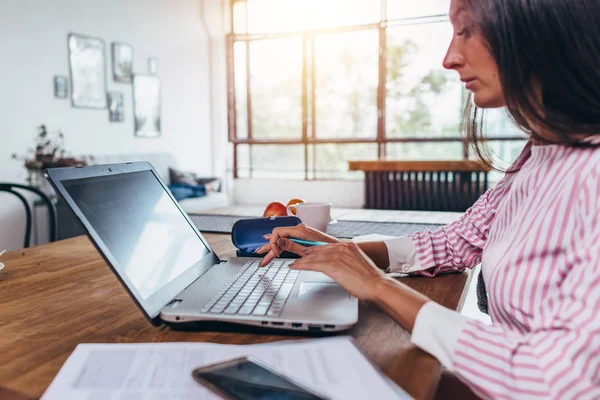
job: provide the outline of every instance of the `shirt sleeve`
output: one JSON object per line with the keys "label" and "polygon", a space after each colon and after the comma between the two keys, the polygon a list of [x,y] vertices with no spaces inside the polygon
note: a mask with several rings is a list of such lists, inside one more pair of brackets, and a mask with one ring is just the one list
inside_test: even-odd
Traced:
{"label": "shirt sleeve", "polygon": [[386,271],[387,272],[408,273],[420,270],[420,266],[417,254],[417,249],[410,238],[406,236],[401,237],[386,239],[383,241],[387,248],[390,262],[390,265]]}
{"label": "shirt sleeve", "polygon": [[459,271],[476,266],[480,262],[482,250],[485,244],[491,224],[495,216],[498,205],[509,186],[506,176],[498,185],[484,193],[472,207],[456,221],[435,231],[425,231],[402,237],[384,240],[388,253],[390,265],[386,272],[415,273],[431,277],[441,273]]}
{"label": "shirt sleeve", "polygon": [[443,272],[457,272],[462,271],[466,268],[472,268],[481,262],[481,255],[491,226],[501,202],[510,188],[513,180],[517,174],[516,171],[521,168],[530,157],[532,144],[530,140],[500,182],[481,196],[474,205],[470,208],[456,221],[438,230],[420,232],[403,237],[384,240],[388,252],[390,264],[387,272],[416,273],[431,277]]}
{"label": "shirt sleeve", "polygon": [[468,320],[457,312],[452,311],[432,301],[430,301],[421,307],[417,315],[411,338],[412,343],[427,352],[433,355],[449,370],[453,370],[453,354],[458,340]]}
{"label": "shirt sleeve", "polygon": [[572,250],[570,270],[562,280],[559,288],[550,292],[543,306],[536,310],[534,325],[530,330],[511,329],[497,324],[489,325],[467,319],[456,312],[428,303],[420,310],[416,320],[412,339],[415,344],[435,356],[449,369],[454,372],[480,396],[486,398],[544,398],[561,399],[600,398],[600,319],[597,314],[600,307],[600,188],[594,188],[597,182],[582,190],[584,214],[580,219],[583,223],[580,230],[582,236],[577,238],[577,248]]}

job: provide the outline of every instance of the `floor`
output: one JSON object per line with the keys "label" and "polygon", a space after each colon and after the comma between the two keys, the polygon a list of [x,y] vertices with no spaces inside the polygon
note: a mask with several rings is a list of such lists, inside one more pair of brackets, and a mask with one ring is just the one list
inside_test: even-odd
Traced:
{"label": "floor", "polygon": [[491,324],[491,320],[489,316],[479,311],[477,304],[476,285],[477,287],[477,278],[480,272],[480,264],[473,271],[474,274],[470,284],[469,290],[462,309],[461,314],[469,318],[478,320],[487,324]]}

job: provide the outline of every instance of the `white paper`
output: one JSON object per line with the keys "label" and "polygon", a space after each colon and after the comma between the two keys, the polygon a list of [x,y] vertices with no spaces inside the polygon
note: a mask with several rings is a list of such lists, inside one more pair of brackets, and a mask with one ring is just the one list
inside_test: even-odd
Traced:
{"label": "white paper", "polygon": [[274,367],[283,374],[313,386],[335,399],[388,399],[411,398],[400,391],[392,388],[347,337],[338,337],[281,344],[235,346],[206,343],[101,344],[80,344],[70,356],[42,398],[45,400],[199,400],[219,398],[193,380],[191,373],[195,368],[248,355],[253,356]]}

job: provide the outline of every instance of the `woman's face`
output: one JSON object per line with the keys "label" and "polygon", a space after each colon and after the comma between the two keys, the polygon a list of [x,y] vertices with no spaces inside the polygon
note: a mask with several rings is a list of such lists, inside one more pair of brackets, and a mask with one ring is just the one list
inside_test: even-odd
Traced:
{"label": "woman's face", "polygon": [[456,70],[459,74],[461,81],[465,82],[465,87],[473,93],[475,104],[481,108],[494,108],[506,106],[499,78],[497,66],[493,57],[487,46],[481,33],[475,25],[466,8],[463,0],[451,0],[450,13],[450,19],[454,30],[453,37],[443,62],[444,68]]}

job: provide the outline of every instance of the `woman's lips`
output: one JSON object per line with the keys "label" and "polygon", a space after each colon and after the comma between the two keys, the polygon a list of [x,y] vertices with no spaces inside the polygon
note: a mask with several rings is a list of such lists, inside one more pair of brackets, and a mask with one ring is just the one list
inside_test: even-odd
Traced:
{"label": "woman's lips", "polygon": [[476,80],[475,78],[472,79],[464,80],[465,84],[465,88],[468,90],[472,89],[473,86]]}

